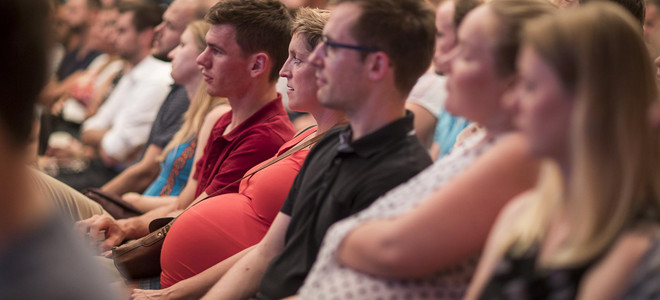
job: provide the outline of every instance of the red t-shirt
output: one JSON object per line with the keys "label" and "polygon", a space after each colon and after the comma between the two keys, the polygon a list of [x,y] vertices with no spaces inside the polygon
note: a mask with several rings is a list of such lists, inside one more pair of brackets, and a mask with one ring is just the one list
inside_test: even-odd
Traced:
{"label": "red t-shirt", "polygon": [[[203,153],[196,166],[196,171],[193,178],[197,180],[197,188],[195,194],[196,199],[203,191],[209,195],[244,176],[248,170],[257,164],[273,156],[284,142],[290,140],[295,132],[281,101],[281,97],[278,93],[278,98],[268,103],[227,134],[223,135],[226,128],[231,122],[232,115],[229,111],[219,118],[211,132]],[[225,190],[221,193],[235,193],[238,189],[238,182]]]}
{"label": "red t-shirt", "polygon": [[[298,151],[270,166],[241,181],[238,193],[225,194],[208,199],[192,207],[180,216],[169,231],[161,252],[161,287],[166,288],[180,281],[193,276],[252,245],[260,241],[267,231],[280,209],[309,151],[304,149]],[[316,130],[306,131],[287,143],[279,150],[277,155],[283,154]],[[268,161],[264,161],[250,170],[251,172]]]}

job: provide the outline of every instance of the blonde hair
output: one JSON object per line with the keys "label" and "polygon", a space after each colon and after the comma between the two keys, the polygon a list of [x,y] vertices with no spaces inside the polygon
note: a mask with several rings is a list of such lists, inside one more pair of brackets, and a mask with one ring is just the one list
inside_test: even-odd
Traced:
{"label": "blonde hair", "polygon": [[660,173],[658,166],[659,140],[646,121],[647,112],[658,97],[651,63],[638,24],[626,11],[611,3],[594,3],[553,17],[542,19],[528,25],[523,34],[525,45],[529,46],[553,68],[565,88],[575,96],[570,137],[571,179],[565,183],[558,166],[551,162],[545,163],[539,182],[520,218],[516,220],[508,240],[503,241],[502,251],[510,250],[512,255],[521,255],[542,240],[551,217],[559,213],[563,204],[569,204],[570,212],[567,216],[570,228],[569,238],[561,249],[540,263],[552,267],[569,267],[586,263],[604,252],[613,243],[620,233],[631,225],[642,210],[659,207]]}
{"label": "blonde hair", "polygon": [[[219,104],[227,101],[226,99],[213,97],[206,92],[207,88],[207,82],[201,81],[197,88],[195,94],[191,100],[189,107],[183,117],[184,121],[180,129],[175,134],[170,142],[166,146],[158,158],[159,161],[163,161],[170,151],[181,144],[195,138],[201,127],[205,117],[210,110],[215,106]],[[205,36],[210,27],[209,23],[201,21],[195,21],[189,24],[186,29],[191,31],[195,41],[201,52],[206,47]]]}

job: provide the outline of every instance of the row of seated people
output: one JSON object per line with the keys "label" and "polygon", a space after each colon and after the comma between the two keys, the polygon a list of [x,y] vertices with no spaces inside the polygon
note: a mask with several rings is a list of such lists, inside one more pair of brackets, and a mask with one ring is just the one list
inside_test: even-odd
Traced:
{"label": "row of seated people", "polygon": [[[199,62],[208,95],[227,98],[231,111],[199,126],[212,104],[211,97],[195,97],[183,128],[198,128],[199,134],[180,131],[174,141],[191,144],[208,132],[208,140],[188,181],[177,199],[140,198],[145,216],[117,221],[104,214],[78,223],[94,236],[102,236],[101,251],[145,234],[149,219],[177,212],[233,182],[226,173],[238,179],[261,160],[329,131],[311,151],[303,150],[243,180],[225,195],[214,197],[186,211],[176,222],[163,244],[161,285],[164,291],[134,291],[133,298],[175,295],[200,297],[214,285],[207,297],[232,299],[254,296],[269,300],[298,294],[303,298],[353,298],[404,297],[462,298],[472,278],[467,298],[584,297],[591,298],[620,297],[625,291],[626,279],[654,241],[655,216],[658,183],[654,163],[658,142],[645,117],[658,96],[640,26],[626,11],[611,4],[592,4],[569,12],[559,11],[543,0],[497,0],[466,13],[480,3],[460,1],[439,7],[436,18],[437,30],[450,23],[459,34],[452,48],[435,47],[435,71],[449,74],[446,109],[479,125],[469,129],[451,154],[433,164],[413,132],[412,116],[403,114],[406,96],[430,63],[436,31],[432,12],[420,1],[340,1],[329,22],[327,12],[300,10],[290,32],[288,11],[278,2],[246,1],[224,1],[215,5],[206,17],[210,25],[195,32],[193,22],[181,37],[182,44],[171,53],[174,62],[194,66],[191,57]],[[294,134],[278,99],[273,100],[277,71],[288,80],[290,107],[311,113],[319,124],[316,130],[306,130],[284,145]],[[242,33],[270,29],[266,44],[243,40]],[[596,63],[604,58],[592,56],[593,50],[619,43],[628,47],[605,53],[608,66]],[[611,77],[612,63],[631,78]],[[403,50],[399,45],[401,35],[410,37]],[[344,121],[343,112],[350,125],[331,128]],[[606,15],[607,30],[598,27]],[[623,275],[611,276],[612,270],[624,270]],[[474,275],[480,252],[482,263]],[[198,42],[204,34],[206,46]],[[289,51],[282,51],[282,40]]]}

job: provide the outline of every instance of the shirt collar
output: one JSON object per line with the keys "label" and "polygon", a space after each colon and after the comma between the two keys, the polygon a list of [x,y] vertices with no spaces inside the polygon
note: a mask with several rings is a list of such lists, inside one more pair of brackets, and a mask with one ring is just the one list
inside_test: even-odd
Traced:
{"label": "shirt collar", "polygon": [[413,115],[410,111],[406,111],[406,115],[367,135],[351,143],[352,135],[352,130],[349,125],[339,133],[339,138],[338,153],[343,154],[355,153],[358,155],[366,158],[376,154],[387,148],[392,144],[400,141],[411,135],[415,134],[413,126]]}
{"label": "shirt collar", "polygon": [[153,74],[151,74],[156,66],[160,64],[169,64],[169,63],[161,61],[157,59],[150,55],[149,55],[143,59],[129,71],[131,78],[138,80],[142,78],[148,78]]}
{"label": "shirt collar", "polygon": [[[278,93],[276,98],[265,105],[240,124],[230,132],[223,136],[228,142],[232,140],[241,134],[247,129],[259,123],[261,123],[285,111],[281,99],[281,95]],[[217,128],[213,131],[221,130],[224,132],[226,126],[223,126],[223,128]],[[231,123],[231,118],[229,118],[227,124]]]}

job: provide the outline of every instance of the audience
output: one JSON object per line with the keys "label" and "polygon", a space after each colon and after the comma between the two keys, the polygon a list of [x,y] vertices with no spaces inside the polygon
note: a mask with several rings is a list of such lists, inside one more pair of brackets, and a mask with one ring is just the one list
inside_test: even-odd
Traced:
{"label": "audience", "polygon": [[[201,77],[197,72],[189,76],[185,74],[174,79],[175,84],[158,111],[143,149],[140,159],[107,183],[103,182],[102,191],[119,195],[132,192],[137,193],[143,193],[157,177],[159,171],[158,158],[164,154],[164,150],[182,124],[182,116],[190,104],[190,100]],[[179,45],[183,31],[189,23],[196,18],[200,20],[203,16],[199,11],[207,11],[206,3],[200,0],[175,0],[163,15],[163,21],[154,29],[154,40],[151,51],[153,53],[159,53],[165,51],[166,55]],[[184,89],[183,84],[187,83],[188,87]],[[184,26],[180,31],[179,26]]]}
{"label": "audience", "polygon": [[451,60],[449,71],[449,95],[446,106],[458,114],[480,125],[479,130],[455,148],[453,152],[403,185],[392,190],[366,210],[335,224],[327,233],[315,265],[300,291],[299,297],[304,299],[347,298],[353,295],[359,298],[390,298],[410,295],[414,298],[432,297],[446,299],[462,299],[476,265],[477,257],[485,244],[488,233],[500,210],[511,198],[532,187],[537,170],[537,161],[525,154],[528,145],[521,135],[512,131],[506,98],[515,79],[515,58],[519,44],[518,35],[522,24],[534,18],[553,13],[555,7],[543,0],[496,0],[469,13],[458,31],[458,47]]}
{"label": "audience", "polygon": [[[132,297],[137,298],[167,294],[180,296],[199,297],[215,282],[209,274],[215,272],[211,270],[204,275],[196,276],[202,271],[256,243],[263,237],[285,199],[293,181],[309,151],[306,147],[249,177],[242,180],[238,193],[224,195],[212,198],[195,206],[181,215],[169,232],[164,244],[161,256],[161,264],[163,271],[161,277],[162,287],[167,289],[160,291],[135,291]],[[318,128],[306,130],[280,148],[278,155],[320,138],[326,131],[344,120],[343,113],[323,107],[318,101],[316,93],[314,70],[308,59],[311,52],[321,40],[323,26],[329,16],[329,12],[304,8],[298,11],[292,30],[292,41],[289,47],[289,57],[279,74],[288,79],[290,106],[293,110],[309,112],[318,122]],[[203,228],[213,228],[203,235],[197,233],[207,231]],[[248,172],[258,169],[265,162]],[[192,279],[179,282],[193,275]]]}
{"label": "audience", "polygon": [[99,109],[98,113],[83,123],[81,137],[84,144],[90,146],[98,153],[98,157],[90,161],[88,169],[82,174],[60,174],[57,178],[78,190],[89,187],[99,187],[108,181],[133,162],[139,154],[140,147],[145,143],[160,106],[164,101],[170,89],[170,64],[162,62],[149,55],[155,27],[160,21],[162,13],[156,5],[138,0],[126,0],[118,3],[119,15],[117,22],[117,31],[116,46],[118,54],[130,68],[121,79],[107,100]]}
{"label": "audience", "polygon": [[[404,111],[405,99],[419,77],[424,73],[431,62],[434,34],[432,10],[424,2],[408,0],[382,1],[339,1],[323,32],[323,42],[318,45],[308,60],[316,69],[319,101],[322,105],[345,112],[350,124],[330,131],[309,154],[295,181],[287,198],[264,238],[254,247],[231,257],[214,267],[217,276],[222,276],[205,297],[209,299],[237,299],[255,296],[260,299],[278,299],[295,294],[315,259],[323,236],[330,225],[363,209],[391,188],[409,179],[431,163],[430,159],[414,133],[412,115]],[[401,43],[401,37],[406,37],[406,43]]]}
{"label": "audience", "polygon": [[[130,284],[133,299],[282,299],[652,299],[660,297],[660,174],[657,170],[660,147],[660,76],[653,77],[651,57],[660,66],[656,0],[491,0],[416,0],[120,0],[4,0],[0,5],[2,55],[9,58],[0,73],[0,94],[5,100],[0,119],[0,298],[116,299],[115,284],[93,267],[112,260],[92,257],[72,231],[76,227],[102,256],[111,257],[110,248],[147,234],[150,221],[160,217],[179,216],[164,240],[161,255],[162,275]],[[121,197],[144,213],[138,217],[116,220],[97,203],[76,191],[90,186]],[[39,165],[57,180],[33,167]]]}
{"label": "audience", "polygon": [[523,36],[524,44],[518,63],[520,78],[517,98],[521,109],[517,124],[530,142],[530,154],[546,159],[539,183],[535,189],[518,198],[505,208],[492,232],[467,299],[574,299],[621,299],[632,273],[657,237],[660,182],[658,165],[659,135],[649,127],[647,115],[652,105],[658,101],[658,93],[649,58],[638,23],[630,14],[616,5],[605,3],[591,3],[580,8],[540,20],[526,27]]}
{"label": "audience", "polygon": [[289,11],[279,2],[272,0],[254,0],[248,2],[233,0],[217,2],[206,17],[211,26],[206,36],[206,48],[196,60],[201,67],[203,79],[208,84],[207,91],[211,96],[227,98],[231,108],[214,123],[203,153],[196,164],[194,173],[180,194],[171,204],[156,208],[141,216],[122,220],[115,220],[107,216],[97,216],[81,222],[79,226],[89,229],[92,237],[106,237],[98,246],[103,252],[127,239],[139,238],[148,234],[148,224],[155,218],[179,214],[194,201],[203,199],[222,189],[222,193],[236,193],[239,185],[233,183],[242,177],[246,172],[257,164],[274,155],[279,148],[295,134],[275,87],[278,71],[286,60],[287,48],[291,36]]}

